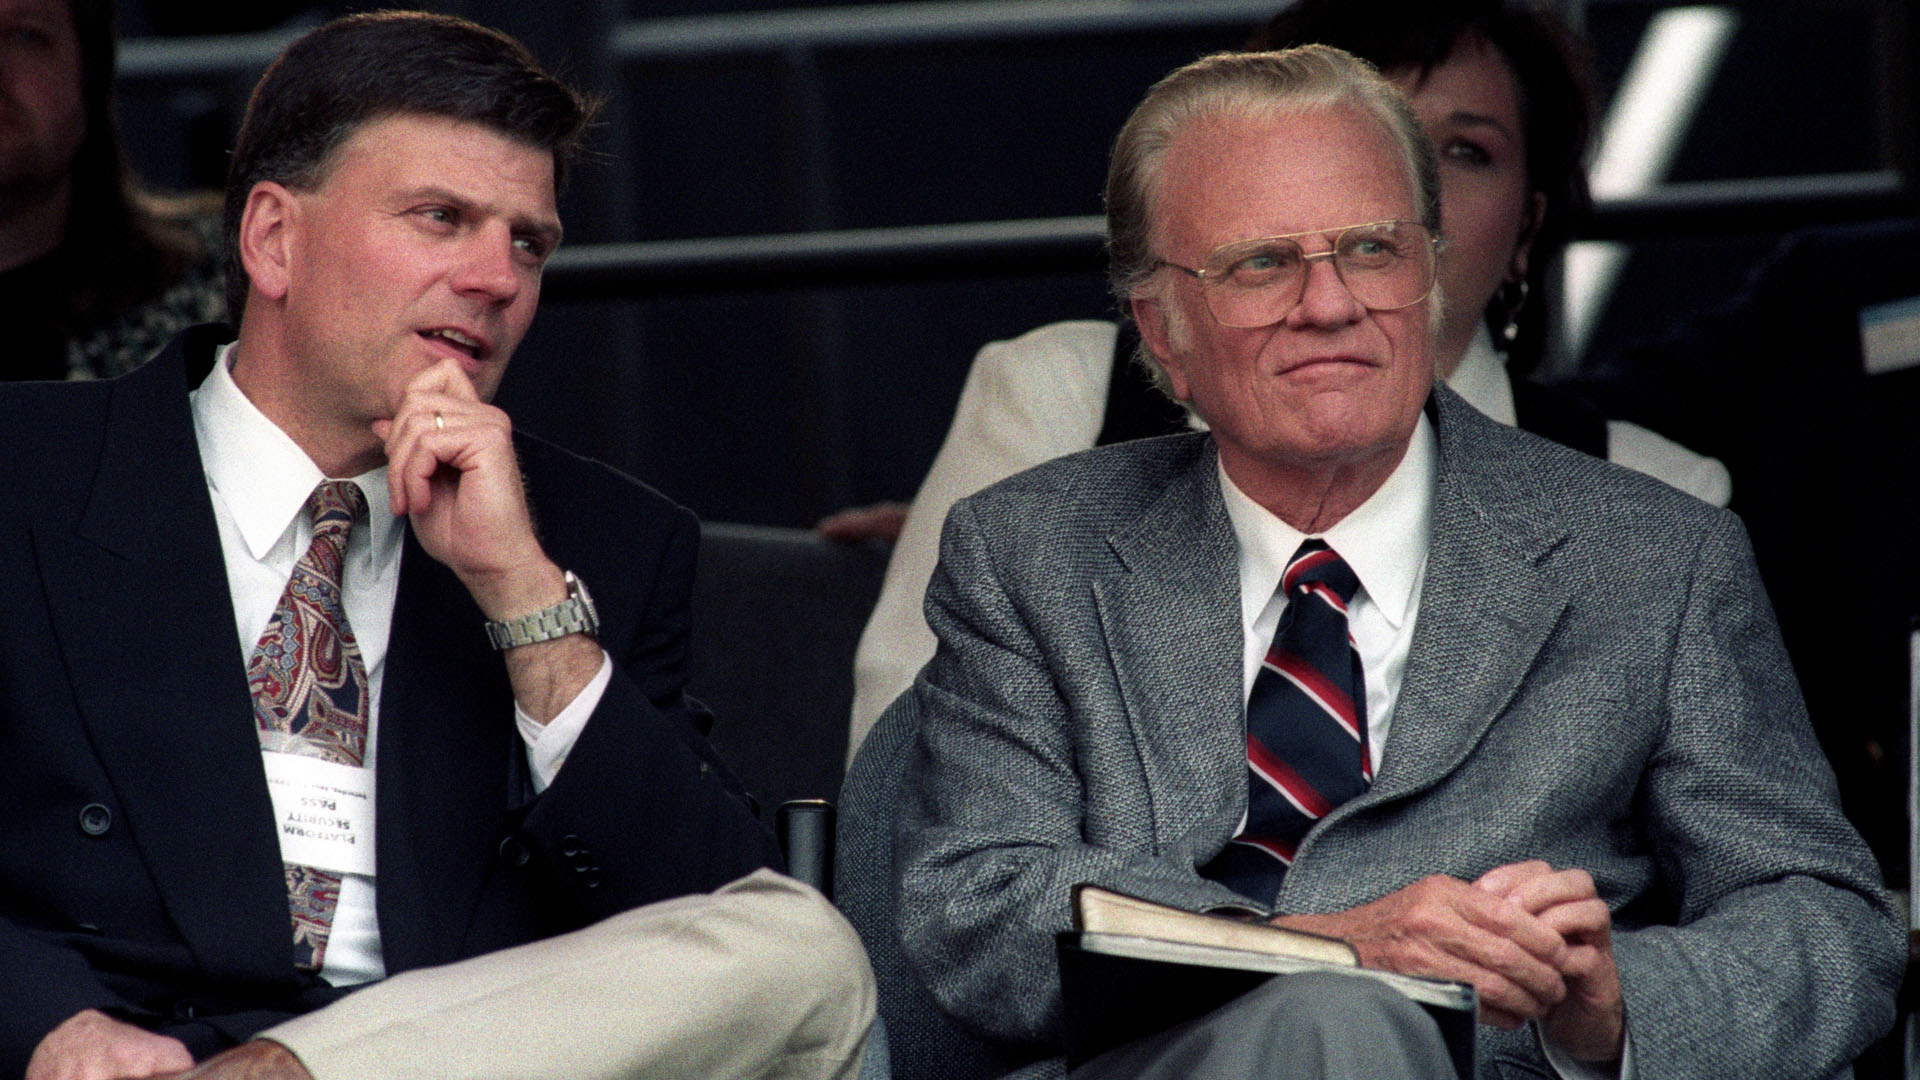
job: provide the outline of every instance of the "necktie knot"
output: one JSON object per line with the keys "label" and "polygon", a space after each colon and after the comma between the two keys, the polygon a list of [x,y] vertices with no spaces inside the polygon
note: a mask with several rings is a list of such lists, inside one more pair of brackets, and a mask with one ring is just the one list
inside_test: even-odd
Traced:
{"label": "necktie knot", "polygon": [[349,480],[328,480],[317,485],[306,504],[311,515],[315,537],[328,536],[344,536],[367,510],[366,499],[359,485]]}
{"label": "necktie knot", "polygon": [[1322,540],[1310,539],[1303,542],[1287,565],[1282,578],[1283,591],[1291,599],[1317,585],[1332,591],[1343,605],[1350,603],[1358,590],[1358,578],[1347,563]]}

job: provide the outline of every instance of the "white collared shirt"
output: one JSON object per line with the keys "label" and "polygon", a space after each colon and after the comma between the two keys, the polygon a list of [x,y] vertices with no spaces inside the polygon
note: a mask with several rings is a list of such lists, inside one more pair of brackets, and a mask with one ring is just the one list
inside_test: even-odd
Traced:
{"label": "white collared shirt", "polygon": [[[232,345],[219,348],[213,370],[189,398],[195,433],[215,513],[243,661],[251,658],[299,558],[311,544],[313,527],[304,507],[315,486],[328,478],[286,433],[258,410],[233,381],[228,367]],[[374,768],[383,677],[405,536],[404,521],[389,511],[385,466],[351,478],[368,500],[369,522],[350,531],[342,574],[342,602],[366,669],[370,699],[364,767]],[[353,985],[385,976],[375,904],[375,882],[371,876],[345,875],[328,939],[321,976],[333,985]],[[604,654],[600,671],[583,692],[544,728],[516,706],[517,727],[526,743],[535,789],[542,790],[552,781],[611,679],[611,664]]]}
{"label": "white collared shirt", "polygon": [[1452,374],[1446,378],[1446,384],[1470,404],[1490,418],[1507,426],[1517,426],[1517,415],[1512,382],[1503,357],[1494,349],[1489,331],[1482,323],[1478,328]]}
{"label": "white collared shirt", "polygon": [[[1349,626],[1365,677],[1369,752],[1377,775],[1414,633],[1429,544],[1437,445],[1431,424],[1422,412],[1406,452],[1386,481],[1364,503],[1320,536],[1353,570],[1361,586],[1349,608]],[[1278,589],[1286,564],[1307,537],[1241,492],[1221,467],[1218,474],[1225,507],[1237,541],[1243,630],[1243,696],[1250,696],[1254,678],[1271,643],[1288,600]]]}

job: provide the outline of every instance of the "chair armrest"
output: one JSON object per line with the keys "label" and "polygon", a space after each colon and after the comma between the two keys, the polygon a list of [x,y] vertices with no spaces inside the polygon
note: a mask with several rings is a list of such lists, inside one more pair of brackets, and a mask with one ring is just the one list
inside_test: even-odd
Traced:
{"label": "chair armrest", "polygon": [[786,859],[789,875],[814,887],[831,900],[833,895],[835,809],[832,803],[821,799],[795,799],[782,803],[776,811],[775,828],[777,838]]}

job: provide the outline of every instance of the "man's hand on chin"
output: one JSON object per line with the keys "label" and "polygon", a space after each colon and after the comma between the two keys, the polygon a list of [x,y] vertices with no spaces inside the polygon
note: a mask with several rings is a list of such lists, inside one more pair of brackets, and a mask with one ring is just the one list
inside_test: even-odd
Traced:
{"label": "man's hand on chin", "polygon": [[519,593],[539,592],[529,611],[564,599],[566,593],[557,567],[549,577],[538,571],[551,566],[536,538],[511,437],[512,425],[506,413],[481,400],[457,362],[448,358],[415,378],[407,387],[392,419],[375,421],[371,429],[386,445],[390,510],[409,516],[414,532],[427,553],[456,573],[491,619],[511,614],[497,609],[530,602]]}
{"label": "man's hand on chin", "polygon": [[31,1058],[23,1080],[116,1080],[171,1075],[193,1066],[192,1056],[181,1042],[114,1019],[101,1012],[89,1009],[68,1018],[41,1040]]}
{"label": "man's hand on chin", "polygon": [[[457,362],[448,358],[411,381],[392,420],[375,421],[372,430],[386,445],[391,512],[407,515],[424,550],[459,577],[487,619],[503,622],[563,603],[569,594],[562,569],[548,558],[535,533],[506,413],[481,400]],[[516,703],[538,723],[545,724],[576,698],[598,671],[604,655],[594,640],[578,634],[508,650],[505,655]]]}

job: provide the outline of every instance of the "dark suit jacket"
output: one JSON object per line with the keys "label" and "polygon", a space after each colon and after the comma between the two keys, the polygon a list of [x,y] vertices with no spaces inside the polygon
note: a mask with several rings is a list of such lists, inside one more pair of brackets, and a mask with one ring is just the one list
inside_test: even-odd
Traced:
{"label": "dark suit jacket", "polygon": [[[1641,1076],[1824,1078],[1889,1026],[1904,952],[1900,924],[1863,844],[1841,816],[1735,518],[1652,480],[1487,420],[1442,386],[1429,406],[1439,444],[1430,545],[1418,621],[1381,767],[1371,790],[1332,811],[1303,840],[1274,910],[1346,910],[1437,872],[1469,881],[1496,865],[1532,858],[1589,870],[1615,915],[1614,945]],[[1194,910],[1243,899],[1197,873],[1234,835],[1247,801],[1236,542],[1221,502],[1211,437],[1197,433],[1111,447],[1050,462],[954,505],[926,606],[941,647],[913,687],[882,716],[868,748],[908,739],[898,808],[858,805],[850,779],[846,815],[892,814],[899,931],[906,955],[940,1005],[972,1030],[1030,1056],[1058,1045],[1060,1005],[1051,934],[1068,927],[1068,888],[1085,880]],[[1532,1035],[1481,1027],[1482,1078],[1547,1075]]]}
{"label": "dark suit jacket", "polygon": [[[0,386],[0,656],[0,1076],[18,1075],[45,1032],[81,1009],[100,1008],[177,1036],[200,1055],[340,994],[293,971],[284,882],[216,527],[191,424],[187,392],[208,369],[223,327],[190,330],[148,365],[115,382]],[[520,459],[545,545],[593,589],[615,677],[553,785],[534,799],[503,664],[481,633],[481,614],[455,576],[407,538],[387,658],[377,752],[377,902],[388,971],[440,964],[579,927],[638,904],[716,887],[778,858],[742,793],[713,756],[684,697],[689,593],[698,532],[690,514],[627,477],[532,438],[519,439]]]}
{"label": "dark suit jacket", "polygon": [[1907,883],[1907,746],[1910,621],[1920,607],[1920,366],[1869,376],[1863,362],[1859,315],[1863,307],[1920,295],[1920,219],[1814,229],[1789,237],[1735,299],[1654,339],[1600,360],[1571,387],[1614,415],[1645,424],[1727,464],[1733,480],[1732,507],[1746,523],[1815,727],[1841,781],[1842,799],[1896,886]]}

